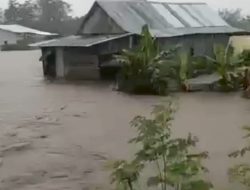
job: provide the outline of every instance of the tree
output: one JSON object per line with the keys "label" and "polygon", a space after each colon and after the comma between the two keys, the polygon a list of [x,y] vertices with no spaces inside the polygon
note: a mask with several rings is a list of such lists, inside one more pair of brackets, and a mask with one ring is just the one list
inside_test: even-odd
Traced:
{"label": "tree", "polygon": [[138,116],[131,122],[131,126],[135,129],[137,133],[136,137],[130,140],[130,143],[137,145],[138,149],[133,160],[130,162],[122,160],[114,162],[111,167],[112,167],[111,181],[116,186],[116,190],[135,190],[139,184],[138,181],[142,175],[140,175],[145,168],[154,167],[151,171],[147,182],[147,186],[152,187],[160,187],[156,189],[167,190],[167,189],[180,190],[208,190],[212,189],[212,184],[209,182],[204,180],[202,175],[208,170],[202,165],[202,161],[207,158],[208,154],[207,152],[199,152],[195,151],[196,144],[199,140],[190,134],[187,138],[174,138],[172,131],[172,122],[174,119],[174,114],[176,110],[175,105],[171,99],[165,102],[165,104],[156,106],[155,107],[152,113],[152,117],[148,118],[143,116]]}
{"label": "tree", "polygon": [[9,0],[8,10],[7,8],[5,11],[5,18],[8,23],[15,23],[17,21],[18,17],[18,7],[19,5],[16,0]]}
{"label": "tree", "polygon": [[79,18],[73,18],[70,14],[72,10],[71,9],[71,5],[62,0],[37,0],[38,13],[39,17],[39,23],[38,28],[41,29],[45,27],[46,27],[48,31],[61,34],[70,34],[75,33],[80,24],[81,19]]}
{"label": "tree", "polygon": [[17,0],[9,0],[9,5],[5,12],[6,24],[19,24],[36,29],[64,35],[75,34],[83,18],[75,18],[70,15],[71,11],[71,5],[62,0],[27,0],[23,3],[18,3]]}
{"label": "tree", "polygon": [[26,0],[23,4],[19,4],[18,10],[17,14],[18,12],[18,22],[21,24],[27,25],[28,24],[32,22],[32,21],[37,19],[36,16],[36,10],[37,12],[36,6],[30,1],[32,0]]}
{"label": "tree", "polygon": [[228,9],[222,9],[224,10],[220,10],[219,13],[222,18],[231,25],[231,26],[241,28],[250,31],[250,16],[243,16],[242,11],[241,9],[230,10]]}
{"label": "tree", "polygon": [[43,22],[61,22],[69,19],[70,18],[69,14],[71,11],[71,6],[67,3],[62,0],[38,0],[37,3],[39,7],[40,11],[40,21]]}

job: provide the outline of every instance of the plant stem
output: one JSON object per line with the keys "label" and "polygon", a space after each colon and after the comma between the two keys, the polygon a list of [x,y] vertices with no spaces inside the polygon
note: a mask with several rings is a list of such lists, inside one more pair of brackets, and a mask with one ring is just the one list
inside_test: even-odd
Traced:
{"label": "plant stem", "polygon": [[164,171],[164,190],[168,189],[167,188],[166,181],[165,183],[166,177],[166,160],[165,155],[163,155],[163,159]]}
{"label": "plant stem", "polygon": [[131,181],[132,180],[128,179],[128,185],[130,190],[133,190],[133,186]]}
{"label": "plant stem", "polygon": [[[159,159],[155,160],[157,167],[159,175],[162,181],[162,178],[163,180],[163,176],[160,168],[159,160],[157,160]],[[164,190],[164,187],[162,182],[161,183],[161,189]]]}

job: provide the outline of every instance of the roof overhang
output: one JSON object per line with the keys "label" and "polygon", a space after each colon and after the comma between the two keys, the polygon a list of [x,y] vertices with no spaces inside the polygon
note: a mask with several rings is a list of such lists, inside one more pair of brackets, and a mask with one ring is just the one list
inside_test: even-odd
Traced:
{"label": "roof overhang", "polygon": [[107,42],[118,39],[130,36],[135,34],[127,33],[126,34],[122,34],[106,35],[95,35],[77,36],[70,36],[57,39],[50,40],[46,41],[38,42],[39,43],[30,44],[31,47],[42,47],[40,48],[47,47],[90,47]]}

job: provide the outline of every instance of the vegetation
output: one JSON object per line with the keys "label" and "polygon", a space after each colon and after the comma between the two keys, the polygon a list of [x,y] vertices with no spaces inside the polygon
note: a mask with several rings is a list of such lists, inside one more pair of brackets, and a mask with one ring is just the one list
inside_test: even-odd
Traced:
{"label": "vegetation", "polygon": [[240,59],[244,60],[244,65],[246,66],[250,66],[250,50],[243,50],[243,51],[239,56]]}
{"label": "vegetation", "polygon": [[[239,164],[235,166],[229,170],[229,175],[231,180],[234,181],[238,182],[247,187],[247,189],[250,189],[250,165],[247,163],[242,163],[244,164]],[[229,155],[229,156],[233,158],[242,157],[246,155],[250,150],[250,146],[248,143],[245,147],[240,150],[234,152]],[[244,127],[243,128],[246,133],[247,133],[245,137],[244,135],[244,139],[249,140],[250,134],[250,127],[246,126]]]}
{"label": "vegetation", "polygon": [[121,55],[116,56],[116,59],[122,64],[122,68],[119,77],[119,88],[126,91],[136,93],[143,93],[152,92],[162,94],[166,94],[162,89],[167,89],[167,81],[162,77],[157,77],[156,73],[156,65],[161,64],[162,58],[162,53],[161,55],[155,39],[151,35],[146,25],[142,30],[142,37],[140,42],[139,47],[132,51],[128,50],[124,50]]}
{"label": "vegetation", "polygon": [[169,89],[174,89],[178,90],[182,87],[184,87],[187,79],[191,78],[198,73],[197,69],[202,66],[196,62],[194,62],[193,57],[188,53],[184,51],[181,47],[177,46],[173,48],[165,49],[161,49],[159,48],[155,38],[153,38],[149,31],[147,26],[145,26],[142,31],[142,37],[138,47],[133,50],[123,50],[122,54],[115,57],[121,64],[121,70],[118,77],[119,89],[127,92],[134,93],[152,93],[157,94],[164,95],[168,93]]}
{"label": "vegetation", "polygon": [[161,190],[166,190],[170,188],[177,190],[206,190],[211,189],[212,185],[203,179],[202,174],[208,170],[202,165],[202,160],[206,159],[208,155],[206,152],[199,153],[194,151],[198,139],[190,134],[187,138],[174,138],[172,134],[172,122],[174,119],[174,115],[176,108],[175,104],[171,100],[167,100],[164,105],[159,105],[155,107],[152,113],[152,118],[147,118],[143,116],[138,116],[131,122],[131,126],[137,130],[137,136],[129,141],[129,142],[138,146],[139,150],[135,153],[135,158],[131,161],[120,160],[113,163],[112,166],[111,182],[115,185],[117,190],[135,190],[141,185],[145,190],[145,184],[140,184],[139,182],[141,175],[145,168],[153,168],[147,181],[147,186],[152,187],[160,187]]}
{"label": "vegetation", "polygon": [[241,67],[244,65],[244,60],[239,58],[238,57],[234,55],[234,51],[233,48],[229,44],[226,48],[224,45],[216,44],[214,47],[214,58],[210,57],[206,57],[213,65],[214,70],[221,78],[219,82],[219,86],[220,90],[224,91],[228,91],[237,90],[241,87],[242,83],[242,78],[243,76],[239,69]]}
{"label": "vegetation", "polygon": [[243,17],[242,10],[240,9],[235,9],[231,10],[227,9],[224,9],[219,11],[220,16],[231,25],[235,27],[244,29],[248,31],[250,31],[250,16],[248,15],[244,15]]}
{"label": "vegetation", "polygon": [[6,24],[20,24],[28,27],[32,27],[37,29],[61,34],[62,35],[74,34],[77,30],[82,20],[81,18],[75,18],[70,15],[71,11],[71,5],[62,0],[27,0],[23,2],[25,3],[20,3],[16,0],[9,0],[8,8],[4,12]]}

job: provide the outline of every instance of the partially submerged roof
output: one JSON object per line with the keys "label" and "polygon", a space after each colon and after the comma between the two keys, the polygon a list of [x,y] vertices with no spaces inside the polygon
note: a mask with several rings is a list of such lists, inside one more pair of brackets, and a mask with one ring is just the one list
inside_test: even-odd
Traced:
{"label": "partially submerged roof", "polygon": [[70,36],[57,39],[50,40],[36,43],[35,44],[31,44],[30,46],[41,47],[90,47],[99,44],[107,42],[113,40],[122,38],[128,36],[133,35],[131,34],[121,34],[119,35],[99,35],[81,36]]}
{"label": "partially submerged roof", "polygon": [[41,31],[34,29],[19,25],[15,24],[11,24],[13,25],[0,25],[0,30],[3,30],[19,34],[25,33],[32,34],[45,35],[43,36],[57,35],[57,34]]}
{"label": "partially submerged roof", "polygon": [[[202,33],[232,33],[243,32],[243,30],[238,29],[234,28],[229,25],[219,16],[217,12],[213,10],[205,3],[174,3],[158,2],[154,2],[139,0],[132,1],[130,0],[124,0],[120,1],[114,0],[106,0],[102,1],[97,1],[92,8],[92,9],[86,17],[87,18],[94,14],[95,7],[100,7],[116,24],[126,32],[139,34],[143,25],[147,24],[152,32],[156,37],[171,37],[171,36]],[[84,28],[84,22],[82,26]],[[215,28],[215,32],[212,29]]]}

